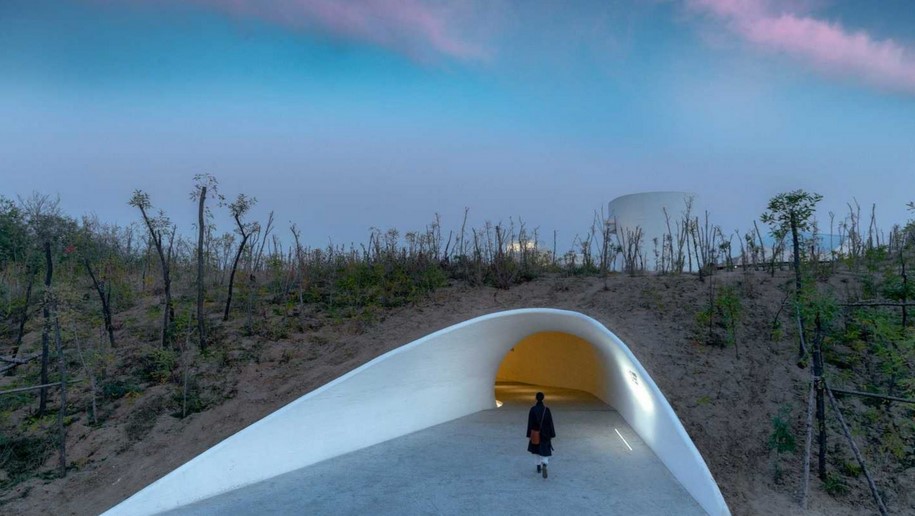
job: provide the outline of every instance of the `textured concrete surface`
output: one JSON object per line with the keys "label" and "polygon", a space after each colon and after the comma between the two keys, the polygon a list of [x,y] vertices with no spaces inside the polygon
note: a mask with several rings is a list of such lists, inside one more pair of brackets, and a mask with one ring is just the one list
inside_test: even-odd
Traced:
{"label": "textured concrete surface", "polygon": [[[185,515],[300,514],[605,514],[673,515],[704,514],[703,510],[615,411],[586,392],[541,387],[554,414],[557,435],[546,481],[535,473],[535,457],[527,452],[525,432],[527,411],[538,388],[522,384],[498,385],[496,395],[504,406],[452,421],[292,472],[170,512]],[[634,450],[630,450],[615,431],[616,428]]]}

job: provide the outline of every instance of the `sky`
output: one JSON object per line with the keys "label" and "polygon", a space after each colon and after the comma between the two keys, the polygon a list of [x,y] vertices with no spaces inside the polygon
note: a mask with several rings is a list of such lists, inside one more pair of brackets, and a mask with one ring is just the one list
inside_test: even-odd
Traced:
{"label": "sky", "polygon": [[[62,209],[74,216],[90,213],[109,223],[129,224],[140,217],[127,203],[134,189],[141,189],[189,235],[197,212],[189,197],[195,174],[212,173],[226,198],[242,192],[259,200],[252,217],[263,221],[272,209],[281,235],[295,222],[310,246],[366,242],[370,227],[420,230],[439,212],[445,229],[459,229],[465,208],[470,208],[470,225],[519,219],[565,246],[589,229],[595,211],[617,196],[644,191],[690,191],[726,231],[749,229],[774,194],[800,188],[824,195],[818,218],[825,222],[831,210],[840,219],[854,199],[867,211],[874,202],[883,226],[913,218],[905,204],[915,199],[915,12],[909,0],[577,0],[571,1],[511,0],[0,0],[0,195],[10,198],[38,192],[60,196]],[[216,209],[219,231],[232,230],[224,209]]]}

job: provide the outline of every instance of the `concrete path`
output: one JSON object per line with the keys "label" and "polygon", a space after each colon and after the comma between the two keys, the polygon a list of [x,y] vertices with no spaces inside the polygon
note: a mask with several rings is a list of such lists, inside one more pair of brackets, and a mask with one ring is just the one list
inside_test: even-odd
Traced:
{"label": "concrete path", "polygon": [[[705,514],[701,508],[615,411],[587,393],[519,384],[497,385],[496,397],[504,403],[501,408],[484,411],[289,473],[176,510],[168,514],[195,515],[302,514],[400,515],[479,514],[579,514],[672,515]],[[543,390],[554,417],[557,434],[547,480],[535,473],[535,457],[527,452],[525,432],[527,412],[537,390]],[[616,431],[628,442],[631,452]]]}

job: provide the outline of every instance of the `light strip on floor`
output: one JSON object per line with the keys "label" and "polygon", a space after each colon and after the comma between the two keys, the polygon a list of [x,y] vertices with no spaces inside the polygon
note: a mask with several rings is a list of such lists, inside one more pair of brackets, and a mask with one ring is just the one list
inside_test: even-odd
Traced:
{"label": "light strip on floor", "polygon": [[620,438],[629,449],[631,451],[633,451],[632,447],[629,444],[621,434],[618,430],[619,429],[614,428],[615,431]]}

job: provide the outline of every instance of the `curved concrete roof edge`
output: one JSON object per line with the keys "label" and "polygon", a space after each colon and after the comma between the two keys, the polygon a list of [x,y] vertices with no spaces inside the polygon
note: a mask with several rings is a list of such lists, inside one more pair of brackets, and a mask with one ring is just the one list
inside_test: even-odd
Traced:
{"label": "curved concrete roof edge", "polygon": [[[578,312],[545,308],[531,308],[490,313],[440,330],[388,352],[301,397],[224,440],[107,511],[105,515],[152,514],[173,509],[319,462],[483,410],[494,408],[493,387],[498,367],[507,352],[525,336],[545,331],[557,331],[579,336],[600,351],[605,363],[606,391],[596,394],[616,409],[707,513],[721,516],[731,513],[707,465],[659,388],[625,343],[599,321]],[[317,428],[321,434],[302,437],[302,428]],[[366,432],[365,419],[377,422],[370,432]]]}

